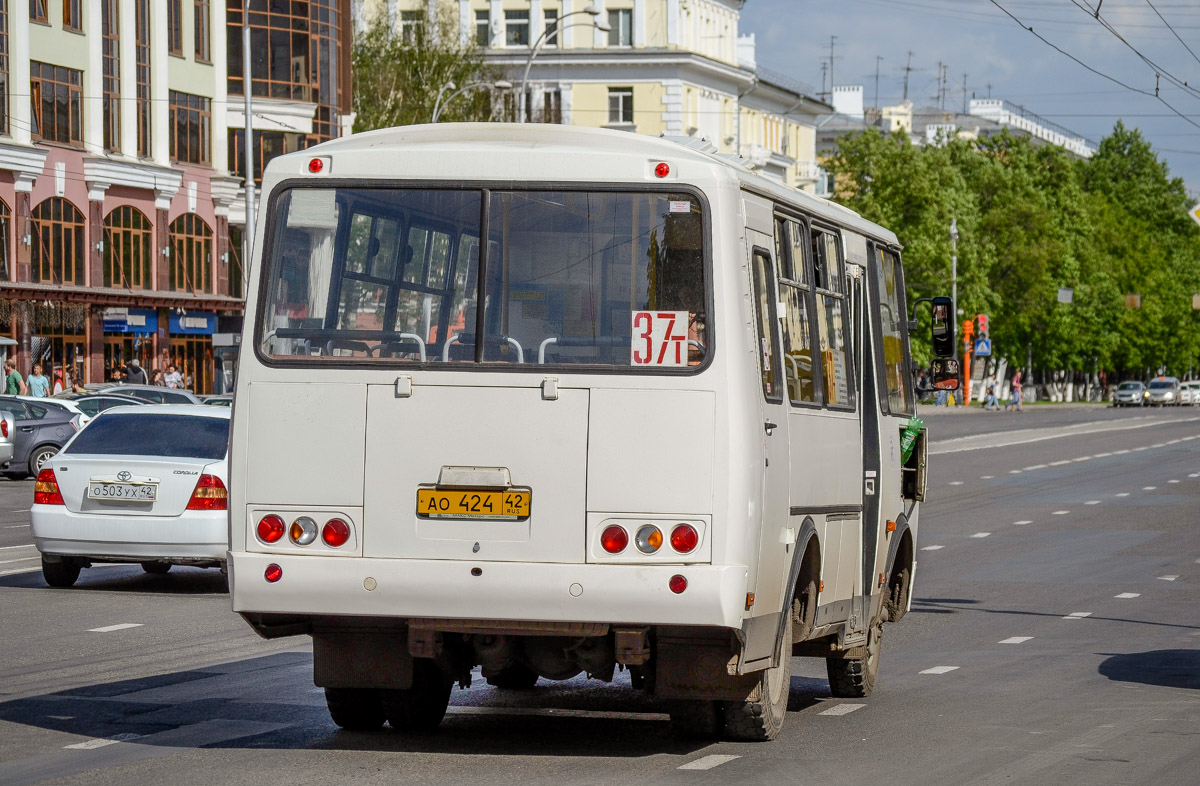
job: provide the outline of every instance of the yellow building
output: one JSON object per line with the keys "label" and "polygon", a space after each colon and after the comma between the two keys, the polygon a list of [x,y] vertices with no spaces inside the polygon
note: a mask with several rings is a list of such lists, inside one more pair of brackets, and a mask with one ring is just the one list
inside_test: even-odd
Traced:
{"label": "yellow building", "polygon": [[382,22],[402,31],[409,25],[421,24],[428,14],[449,14],[457,23],[460,36],[484,48],[487,59],[502,67],[520,97],[518,110],[527,120],[610,128],[645,134],[705,138],[723,153],[743,155],[755,169],[786,184],[811,191],[819,175],[815,151],[815,118],[833,107],[812,97],[810,88],[756,66],[754,36],[739,32],[739,10],[744,0],[354,0],[353,13],[359,27]]}

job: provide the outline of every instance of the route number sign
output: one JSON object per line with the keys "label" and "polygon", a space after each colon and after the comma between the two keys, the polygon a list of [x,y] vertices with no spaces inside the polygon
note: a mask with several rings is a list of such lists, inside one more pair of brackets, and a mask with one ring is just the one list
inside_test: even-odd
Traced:
{"label": "route number sign", "polygon": [[631,317],[631,366],[642,366],[681,367],[686,365],[688,360],[688,330],[689,320],[687,311],[633,311]]}

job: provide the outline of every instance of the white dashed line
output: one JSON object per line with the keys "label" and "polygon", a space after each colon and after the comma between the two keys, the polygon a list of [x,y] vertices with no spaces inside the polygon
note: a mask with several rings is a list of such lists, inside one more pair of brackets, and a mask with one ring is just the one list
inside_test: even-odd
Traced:
{"label": "white dashed line", "polygon": [[1178,484],[1180,481],[1176,479],[1167,480],[1169,484]]}
{"label": "white dashed line", "polygon": [[1014,525],[1019,526],[1027,525],[1033,522],[1030,520],[1022,520],[1013,522]]}
{"label": "white dashed line", "polygon": [[983,475],[985,476],[980,476],[980,479],[985,480],[992,479],[995,477],[991,475]]}
{"label": "white dashed line", "polygon": [[733,755],[711,754],[685,764],[678,767],[677,769],[684,770],[708,770],[737,759],[741,757],[737,755]]}
{"label": "white dashed line", "polygon": [[1156,443],[1149,446],[1152,448],[1160,448],[1165,447],[1165,443]]}
{"label": "white dashed line", "polygon": [[1131,599],[1135,598],[1140,597],[1140,593],[1126,592],[1115,595],[1114,598],[1119,599]]}
{"label": "white dashed line", "polygon": [[963,481],[954,481],[949,483],[949,485],[954,486],[959,486],[963,485]]}
{"label": "white dashed line", "polygon": [[145,735],[133,733],[121,733],[108,738],[96,738],[65,746],[64,749],[88,750],[95,749],[139,738]]}
{"label": "white dashed line", "polygon": [[1137,447],[1133,449],[1133,452],[1139,452],[1147,450],[1147,447],[1143,446],[1141,447]]}
{"label": "white dashed line", "polygon": [[1157,577],[1159,580],[1170,581],[1175,581],[1180,577],[1177,575],[1165,575]]}
{"label": "white dashed line", "polygon": [[969,537],[976,538],[985,538],[990,536],[991,532],[977,532]]}
{"label": "white dashed line", "polygon": [[1080,619],[1091,616],[1092,612],[1073,612],[1066,616],[1062,617],[1062,619]]}
{"label": "white dashed line", "polygon": [[1105,452],[1101,453],[1095,454],[1094,458],[1100,458],[1109,457],[1114,454],[1108,452]]}
{"label": "white dashed line", "polygon": [[931,545],[922,548],[921,550],[926,551],[931,551],[940,550],[945,547],[941,545]]}
{"label": "white dashed line", "polygon": [[1023,470],[1012,470],[1008,473],[1011,474],[1021,474]]}
{"label": "white dashed line", "polygon": [[1039,464],[1037,465],[1032,465],[1024,468],[1024,471],[1032,471],[1048,467],[1046,464]]}
{"label": "white dashed line", "polygon": [[1070,513],[1070,511],[1068,510],[1058,510],[1060,511],[1055,511],[1054,510],[1053,515],[1066,515]]}
{"label": "white dashed line", "polygon": [[88,630],[88,632],[111,632],[144,626],[140,623],[120,623],[122,624],[117,624]]}
{"label": "white dashed line", "polygon": [[1113,455],[1124,455],[1130,453],[1131,451],[1127,449],[1123,449],[1121,450],[1115,451],[1114,450]]}
{"label": "white dashed line", "polygon": [[1066,465],[1072,463],[1070,460],[1062,460],[1060,461],[1052,462],[1048,465],[1054,467]]}
{"label": "white dashed line", "polygon": [[848,714],[864,707],[864,704],[839,704],[817,714],[824,716],[840,716]]}
{"label": "white dashed line", "polygon": [[937,666],[932,668],[921,671],[920,674],[941,675],[958,669],[961,667],[955,666]]}
{"label": "white dashed line", "polygon": [[1126,492],[1120,492],[1122,493],[1117,493],[1113,496],[1118,497],[1126,497],[1130,496],[1130,493]]}
{"label": "white dashed line", "polygon": [[1100,500],[1092,500],[1085,502],[1085,505],[1095,505],[1100,504]]}
{"label": "white dashed line", "polygon": [[1196,478],[1200,477],[1200,473],[1191,473],[1187,476],[1190,478]]}
{"label": "white dashed line", "polygon": [[1012,645],[1023,643],[1032,639],[1034,637],[1028,636],[1014,636],[998,642],[1000,644]]}
{"label": "white dashed line", "polygon": [[9,529],[26,528],[30,526],[27,524],[20,524],[18,525],[6,525],[3,529]]}
{"label": "white dashed line", "polygon": [[1147,486],[1142,488],[1143,491],[1151,491],[1156,490],[1157,486]]}

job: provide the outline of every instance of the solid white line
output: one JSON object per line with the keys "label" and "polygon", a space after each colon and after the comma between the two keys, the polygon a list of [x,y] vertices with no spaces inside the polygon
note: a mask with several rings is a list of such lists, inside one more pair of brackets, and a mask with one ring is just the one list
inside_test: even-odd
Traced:
{"label": "solid white line", "polygon": [[670,719],[667,713],[606,711],[523,707],[511,707],[471,706],[456,705],[448,707],[447,714],[455,715],[531,716],[565,718],[580,718],[662,722]]}
{"label": "solid white line", "polygon": [[41,565],[36,566],[11,570],[0,571],[0,576],[15,575],[25,573],[36,572],[41,570]]}
{"label": "solid white line", "polygon": [[1012,470],[1008,473],[1011,474],[1021,474],[1023,470]]}
{"label": "solid white line", "polygon": [[1034,637],[1026,636],[1014,636],[1000,641],[999,644],[1020,644],[1032,639]]}
{"label": "solid white line", "polygon": [[1157,577],[1159,580],[1170,581],[1175,581],[1180,577],[1177,575],[1165,575]]}
{"label": "solid white line", "polygon": [[1147,450],[1148,448],[1144,446],[1140,446],[1142,447],[1136,447],[1132,450],[1135,452],[1139,452]]}
{"label": "solid white line", "polygon": [[957,666],[938,666],[918,672],[921,674],[927,674],[940,675],[961,668]]}
{"label": "solid white line", "polygon": [[25,528],[31,526],[28,524],[20,524],[18,525],[6,525],[3,529],[10,529]]}
{"label": "solid white line", "polygon": [[[1048,434],[1045,429],[1025,429],[1018,432],[993,432],[948,440],[932,446],[929,451],[931,455],[989,449],[996,447],[1007,447],[1086,434],[1145,428],[1165,425],[1163,421],[1149,418],[1142,422],[1114,425],[1112,421],[1094,421],[1051,430]],[[1200,417],[1172,420],[1171,425],[1196,422]]]}
{"label": "solid white line", "polygon": [[1053,515],[1066,515],[1070,513],[1070,511],[1068,510],[1058,510],[1060,511],[1055,511],[1054,510]]}
{"label": "solid white line", "polygon": [[7,560],[0,560],[0,564],[7,564],[40,559],[40,555],[37,556]]}
{"label": "solid white line", "polygon": [[1160,448],[1165,447],[1165,443],[1155,443],[1148,447],[1155,448]]}
{"label": "solid white line", "polygon": [[34,548],[36,544],[26,544],[11,546],[0,547],[0,550],[7,550],[23,548]]}
{"label": "solid white line", "polygon": [[1113,455],[1122,455],[1127,454],[1131,452],[1129,449],[1123,449],[1121,450],[1115,451],[1114,450]]}
{"label": "solid white line", "polygon": [[1014,525],[1021,526],[1033,523],[1031,520],[1021,520],[1013,522]]}
{"label": "solid white line", "polygon": [[64,746],[64,749],[89,750],[95,749],[131,740],[140,738],[145,735],[133,733],[121,733],[108,738],[95,738],[79,743]]}
{"label": "solid white line", "polygon": [[1092,612],[1073,612],[1066,616],[1062,617],[1062,619],[1080,619],[1091,616]]}
{"label": "solid white line", "polygon": [[1085,502],[1085,505],[1095,505],[1100,504],[1100,500],[1092,500]]}
{"label": "solid white line", "polygon": [[142,623],[121,623],[92,629],[88,629],[88,632],[110,632],[133,628],[144,626]]}
{"label": "solid white line", "polygon": [[817,714],[824,716],[840,716],[848,714],[864,707],[864,704],[839,704]]}
{"label": "solid white line", "polygon": [[987,537],[992,533],[986,532],[977,532],[970,537],[975,538],[985,538]]}
{"label": "solid white line", "polygon": [[921,550],[926,551],[931,551],[940,550],[945,547],[941,545],[931,545],[922,548]]}
{"label": "solid white line", "polygon": [[677,769],[684,770],[708,770],[740,758],[738,755],[718,754],[711,754],[678,767]]}
{"label": "solid white line", "polygon": [[1114,598],[1119,599],[1131,599],[1135,598],[1140,597],[1140,593],[1125,592],[1114,596]]}

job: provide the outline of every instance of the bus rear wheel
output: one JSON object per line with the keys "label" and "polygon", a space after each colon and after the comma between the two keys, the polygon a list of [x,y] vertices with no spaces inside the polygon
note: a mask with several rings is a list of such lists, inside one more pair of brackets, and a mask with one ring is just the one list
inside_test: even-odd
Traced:
{"label": "bus rear wheel", "polygon": [[382,727],[386,719],[378,691],[370,689],[338,688],[325,688],[327,706],[331,717],[335,724],[344,729],[354,731],[372,731]]}
{"label": "bus rear wheel", "polygon": [[780,663],[761,672],[761,677],[748,697],[742,701],[724,703],[724,710],[726,734],[730,739],[744,741],[771,741],[782,731],[790,695],[793,624],[792,614],[788,612],[782,639]]}
{"label": "bus rear wheel", "polygon": [[418,658],[413,660],[413,675],[411,688],[405,689],[380,690],[383,710],[390,725],[398,731],[417,732],[432,731],[438,727],[446,712],[453,683],[431,659]]}
{"label": "bus rear wheel", "polygon": [[883,626],[882,620],[876,620],[871,627],[866,645],[854,656],[839,658],[827,658],[827,669],[832,697],[843,698],[860,698],[869,696],[875,685],[878,674]]}
{"label": "bus rear wheel", "polygon": [[528,667],[520,663],[514,663],[502,670],[486,678],[487,683],[499,689],[510,690],[530,690],[535,686],[539,678],[538,674]]}

